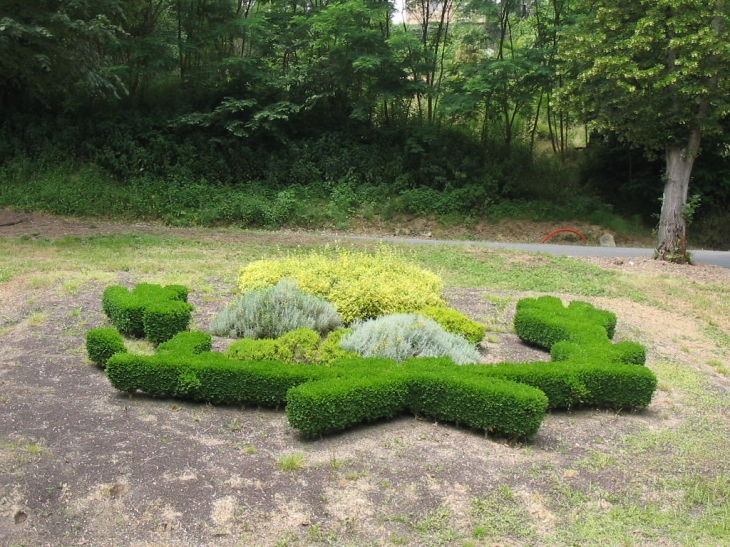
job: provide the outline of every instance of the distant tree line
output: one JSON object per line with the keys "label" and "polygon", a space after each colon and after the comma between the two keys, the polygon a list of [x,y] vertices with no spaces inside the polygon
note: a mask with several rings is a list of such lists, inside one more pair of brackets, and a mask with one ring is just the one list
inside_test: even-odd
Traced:
{"label": "distant tree line", "polygon": [[[685,162],[674,214],[686,219],[699,202],[707,212],[730,206],[727,85],[730,62],[725,31],[727,13],[724,1],[592,2],[577,0],[407,0],[407,17],[397,16],[393,1],[379,0],[0,0],[0,106],[4,144],[0,144],[0,160],[6,163],[20,156],[36,160],[91,162],[119,180],[147,174],[204,177],[208,183],[282,185],[346,180],[389,185],[395,194],[427,187],[440,192],[469,187],[488,203],[519,199],[545,199],[560,202],[578,194],[647,218],[659,209],[663,180],[679,158],[698,158],[690,191],[686,190],[693,167]],[[684,225],[676,227],[659,246],[663,256],[683,252]],[[338,158],[356,156],[351,171],[327,164],[327,143],[340,149],[331,153]],[[674,164],[652,165],[651,154],[674,154]],[[363,168],[362,146],[374,163]],[[396,160],[382,162],[389,149]],[[287,173],[272,182],[271,172]]]}

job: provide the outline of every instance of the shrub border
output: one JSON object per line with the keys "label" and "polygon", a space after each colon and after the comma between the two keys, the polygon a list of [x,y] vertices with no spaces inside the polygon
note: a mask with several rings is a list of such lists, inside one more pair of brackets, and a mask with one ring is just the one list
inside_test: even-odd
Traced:
{"label": "shrub border", "polygon": [[102,296],[102,309],[116,329],[122,334],[138,338],[146,338],[154,344],[159,344],[170,339],[176,334],[187,329],[192,318],[193,306],[187,302],[189,289],[181,285],[160,286],[156,284],[140,283],[131,291],[124,287],[118,285],[107,287]]}
{"label": "shrub border", "polygon": [[278,361],[253,362],[231,359],[218,352],[210,353],[211,337],[208,333],[182,332],[160,346],[153,357],[119,352],[109,357],[106,363],[106,373],[115,389],[128,392],[141,391],[154,396],[175,397],[216,404],[249,404],[270,407],[286,406],[286,413],[291,426],[308,436],[327,434],[408,411],[439,420],[464,425],[508,438],[527,439],[536,433],[547,410],[584,406],[623,409],[643,408],[650,403],[657,384],[656,376],[644,365],[645,349],[632,342],[611,343],[616,323],[615,315],[595,308],[584,302],[573,302],[566,308],[558,298],[522,299],[517,306],[515,329],[523,340],[552,350],[553,362],[503,363],[496,365],[455,365],[449,358],[413,358],[399,365],[390,360],[358,358],[337,360],[329,367],[289,364]]}

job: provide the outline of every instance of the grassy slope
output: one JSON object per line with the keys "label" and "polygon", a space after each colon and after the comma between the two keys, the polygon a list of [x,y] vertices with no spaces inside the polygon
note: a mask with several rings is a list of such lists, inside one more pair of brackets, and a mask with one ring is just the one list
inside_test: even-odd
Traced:
{"label": "grassy slope", "polygon": [[[472,501],[468,515],[456,515],[443,505],[419,518],[391,515],[384,526],[399,525],[388,544],[481,546],[486,545],[730,545],[730,426],[727,367],[730,344],[730,281],[711,285],[667,275],[628,275],[567,259],[493,250],[426,247],[405,250],[414,260],[442,274],[448,286],[504,291],[537,292],[594,298],[603,306],[614,311],[622,307],[686,322],[687,329],[654,331],[651,321],[635,326],[631,335],[650,347],[650,365],[660,378],[661,412],[648,414],[643,426],[571,463],[558,466],[547,460],[516,468],[513,482]],[[119,272],[127,272],[137,281],[185,284],[204,294],[223,282],[232,284],[239,267],[250,260],[306,250],[314,241],[276,243],[274,234],[265,240],[242,242],[186,239],[170,236],[128,235],[65,239],[55,242],[0,238],[0,296],[8,280],[32,287],[56,286],[71,297],[89,282],[114,283]],[[323,538],[311,533],[298,539],[288,536],[275,545],[323,545]],[[539,485],[540,500],[525,499],[517,483]],[[372,545],[365,538],[342,538],[341,545]],[[0,336],[13,327],[0,322]],[[528,458],[530,447],[515,448]],[[559,444],[555,451],[569,450]]]}

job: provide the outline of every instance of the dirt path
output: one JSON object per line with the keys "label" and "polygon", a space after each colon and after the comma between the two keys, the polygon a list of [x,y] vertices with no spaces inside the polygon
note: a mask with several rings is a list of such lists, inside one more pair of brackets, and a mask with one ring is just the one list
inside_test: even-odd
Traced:
{"label": "dirt path", "polygon": [[[44,214],[30,214],[0,208],[0,237],[15,237],[28,236],[54,240],[68,236],[90,236],[102,234],[140,233],[165,234],[221,239],[246,237],[247,233],[265,237],[269,234],[275,234],[277,238],[284,237],[301,238],[338,235],[338,231],[305,232],[284,230],[275,232],[255,231],[244,231],[233,229],[174,228],[156,223],[127,223],[65,218]],[[564,223],[504,220],[497,223],[481,222],[473,226],[443,226],[430,219],[404,217],[392,222],[354,220],[347,234],[363,236],[437,239],[454,239],[502,242],[539,243],[543,237],[558,228],[565,227]],[[580,231],[588,238],[590,244],[597,245],[599,237],[604,233],[613,233],[618,245],[626,247],[650,247],[654,244],[651,238],[635,236],[621,236],[585,222],[572,222],[570,227]],[[576,235],[565,233],[551,238],[550,243],[576,243],[580,241]]]}

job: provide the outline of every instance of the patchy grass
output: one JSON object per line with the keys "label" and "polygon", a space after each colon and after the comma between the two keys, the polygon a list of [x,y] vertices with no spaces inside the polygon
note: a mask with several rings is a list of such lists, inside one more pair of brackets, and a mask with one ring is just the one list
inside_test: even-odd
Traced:
{"label": "patchy grass", "polygon": [[43,324],[47,321],[48,317],[48,313],[41,311],[33,311],[28,318],[28,325],[32,327],[37,327]]}
{"label": "patchy grass", "polygon": [[305,465],[305,458],[303,452],[294,452],[296,453],[287,454],[280,456],[277,461],[278,467],[283,471],[291,472],[292,471],[297,471],[303,469]]}
{"label": "patchy grass", "polygon": [[[9,504],[28,513],[33,526],[0,524],[0,533],[12,545],[78,545],[93,533],[101,545],[120,546],[193,543],[203,546],[270,545],[335,545],[359,547],[387,545],[481,547],[496,545],[677,547],[730,545],[730,426],[727,352],[730,348],[730,281],[609,270],[570,259],[486,249],[423,246],[405,251],[412,260],[441,274],[449,286],[484,290],[478,299],[490,318],[488,342],[497,345],[519,298],[527,294],[548,293],[594,301],[618,314],[618,338],[643,342],[649,349],[648,365],[659,377],[660,390],[649,410],[639,413],[576,410],[550,414],[533,442],[512,446],[467,430],[406,417],[316,440],[301,439],[287,426],[281,411],[202,405],[113,392],[99,369],[70,366],[82,360],[83,331],[102,322],[98,298],[104,285],[145,282],[188,284],[197,307],[195,322],[204,329],[215,312],[232,297],[239,268],[250,261],[306,251],[322,242],[306,235],[298,238],[252,234],[217,234],[211,231],[195,238],[136,234],[60,239],[0,239],[0,281],[8,316],[1,321],[0,377],[4,420],[0,424],[0,475],[19,492],[4,492]],[[151,354],[153,346],[128,340],[129,350]],[[129,482],[130,495],[120,486],[110,490],[111,481]],[[213,501],[220,511],[211,517]]]}
{"label": "patchy grass", "polygon": [[564,293],[585,296],[616,296],[623,285],[616,272],[604,270],[596,266],[568,258],[543,254],[529,255],[515,251],[491,249],[480,247],[455,248],[451,246],[440,246],[433,248],[422,246],[412,250],[413,255],[425,266],[442,274],[447,284],[452,286],[473,287],[489,287],[494,290],[529,291],[548,293]]}

